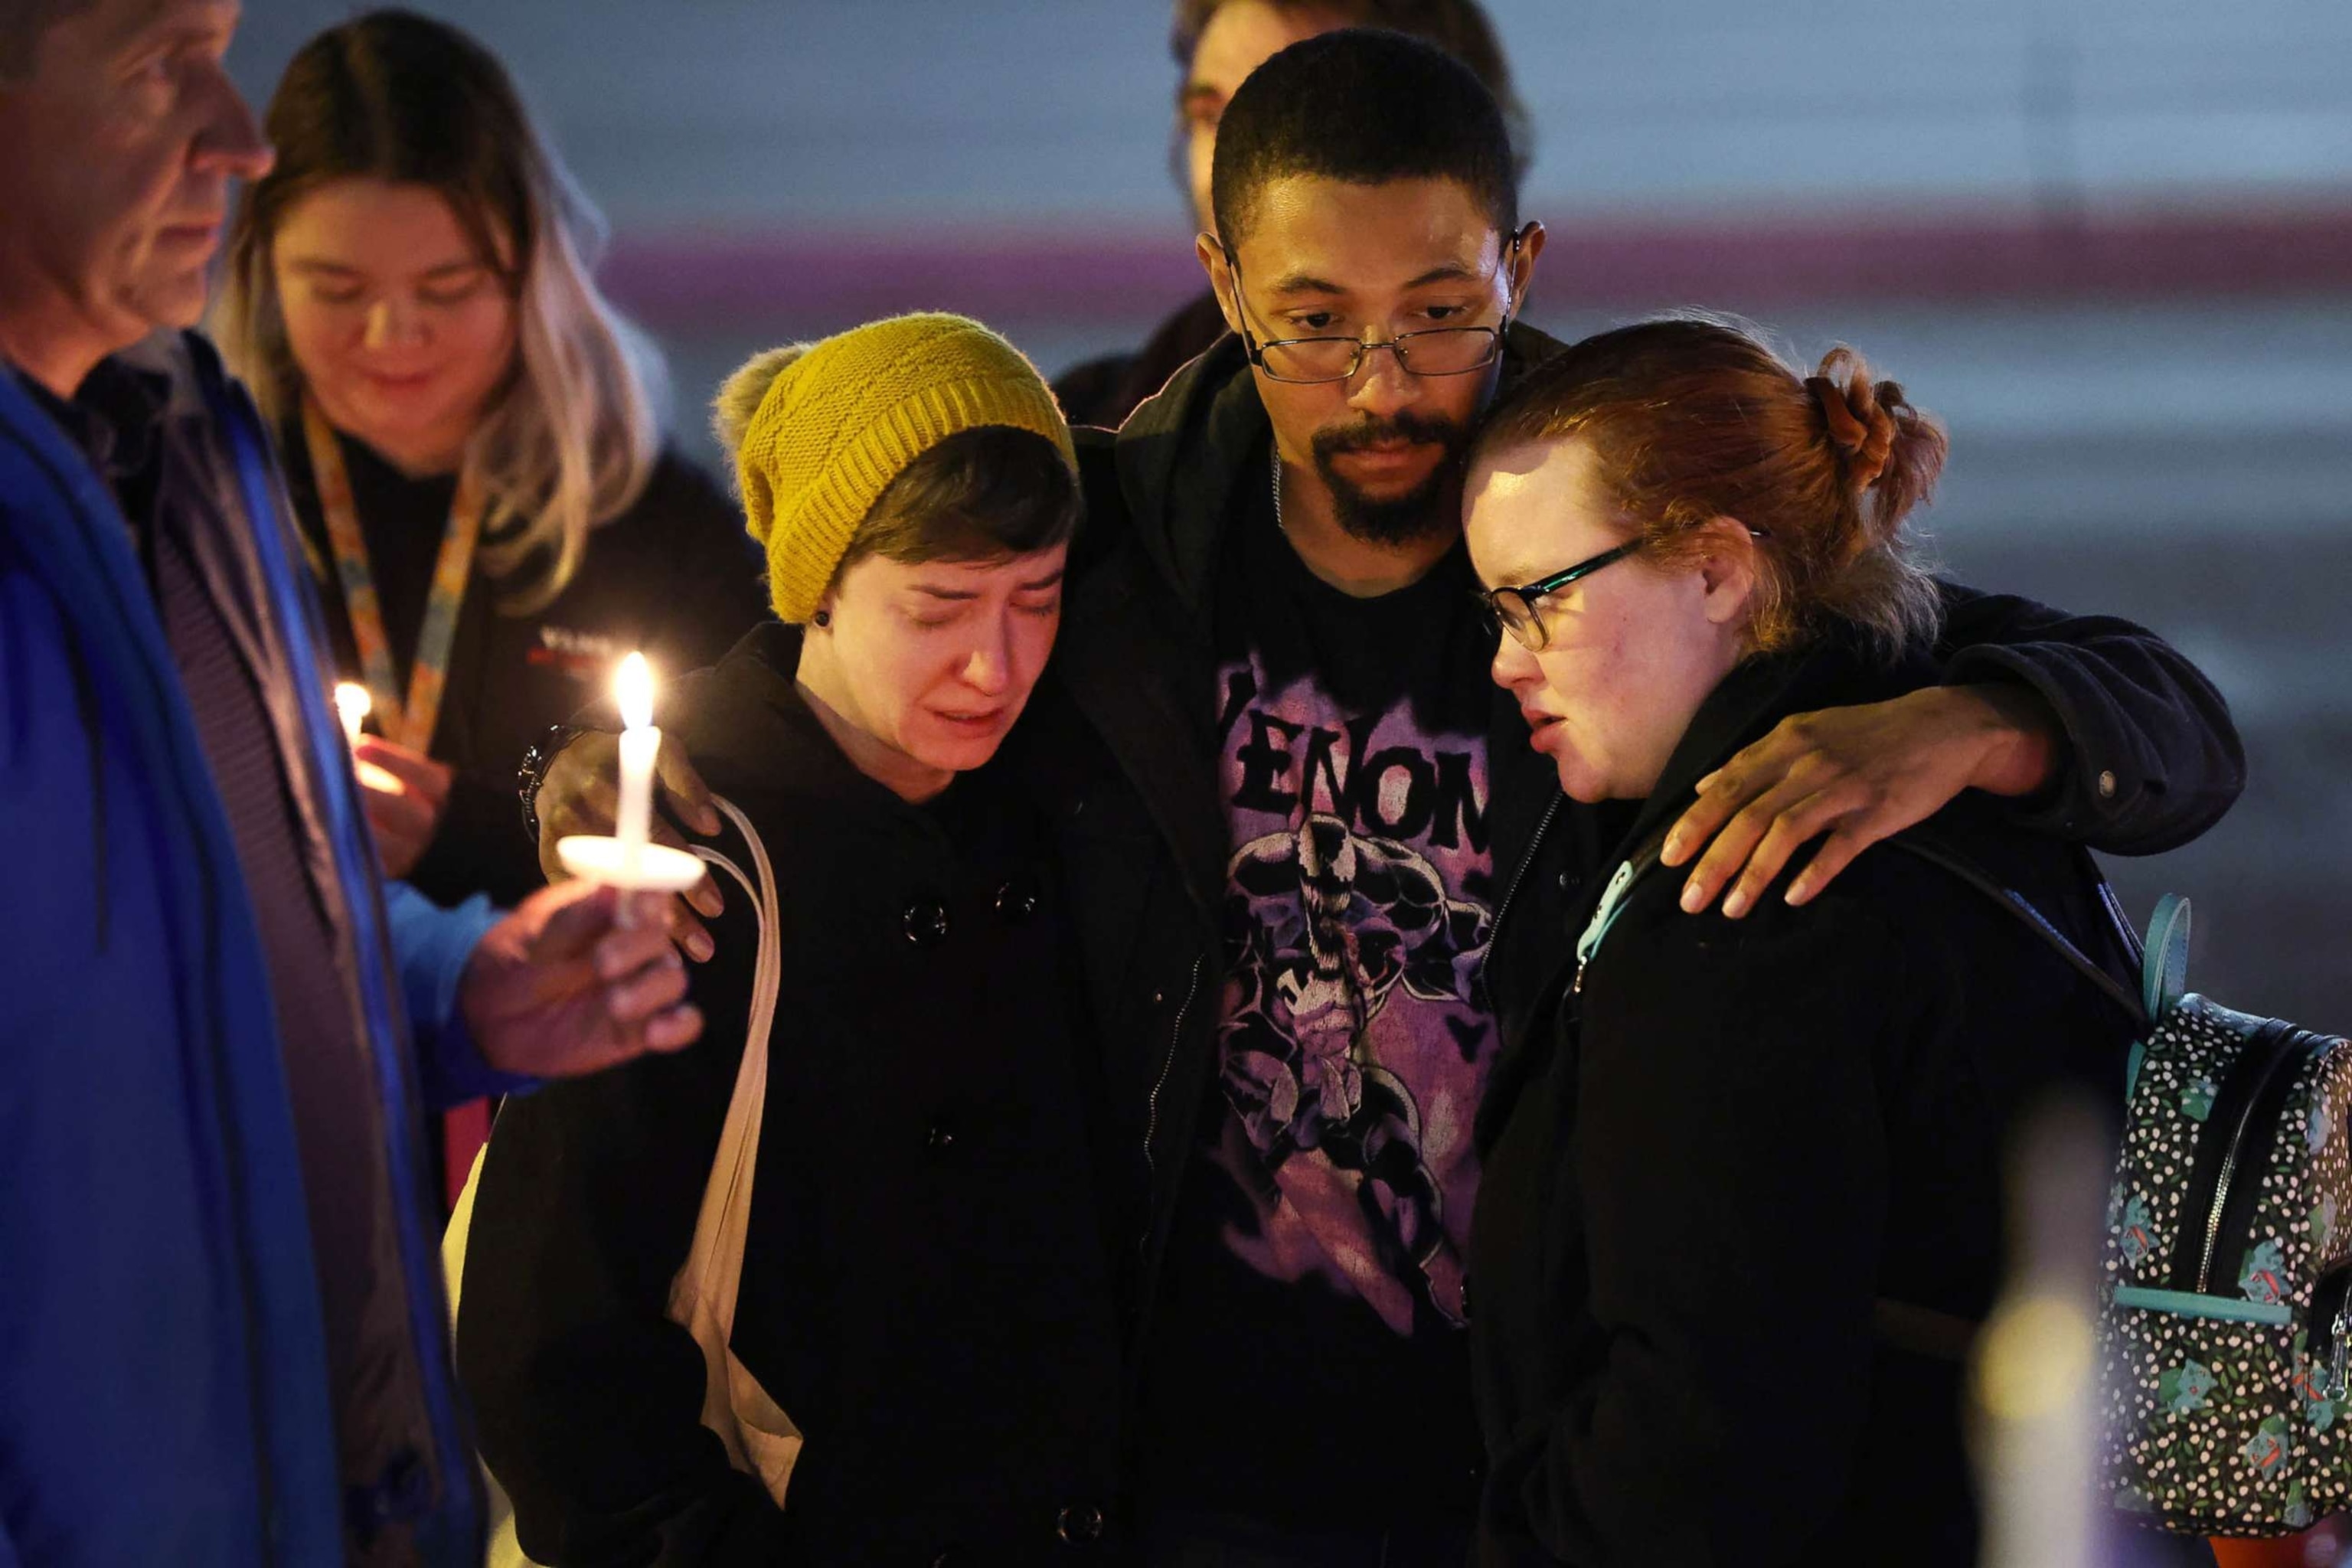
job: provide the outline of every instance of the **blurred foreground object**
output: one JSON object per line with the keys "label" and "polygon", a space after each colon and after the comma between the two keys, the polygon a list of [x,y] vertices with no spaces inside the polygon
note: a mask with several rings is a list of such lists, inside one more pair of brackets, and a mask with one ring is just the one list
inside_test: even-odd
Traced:
{"label": "blurred foreground object", "polygon": [[2095,1379],[2095,1247],[2107,1162],[2096,1116],[2080,1099],[2053,1102],[2029,1121],[2019,1143],[2011,1213],[2012,1277],[1978,1339],[1970,1383],[1973,1451],[1982,1487],[1985,1568],[2072,1568],[2098,1560],[2097,1418]]}

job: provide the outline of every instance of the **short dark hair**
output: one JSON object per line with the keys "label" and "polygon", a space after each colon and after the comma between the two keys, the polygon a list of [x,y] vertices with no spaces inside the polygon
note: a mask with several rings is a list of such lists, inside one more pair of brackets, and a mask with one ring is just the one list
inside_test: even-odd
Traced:
{"label": "short dark hair", "polygon": [[957,432],[920,453],[888,483],[857,529],[835,576],[870,554],[879,554],[907,565],[940,561],[991,561],[1045,551],[1071,538],[1082,508],[1076,480],[1054,441],[1025,429],[989,425]]}
{"label": "short dark hair", "polygon": [[[1508,62],[1492,22],[1476,0],[1269,0],[1277,12],[1310,12],[1339,17],[1347,26],[1385,28],[1429,42],[1465,64],[1491,91],[1501,110],[1514,147],[1514,175],[1523,179],[1533,156],[1532,119],[1516,92]],[[1217,12],[1234,0],[1176,0],[1170,38],[1171,51],[1180,70],[1189,72],[1202,37]]]}
{"label": "short dark hair", "polygon": [[1450,178],[1463,184],[1484,207],[1500,234],[1517,229],[1517,191],[1510,139],[1498,103],[1474,72],[1443,49],[1404,35],[1381,29],[1349,28],[1303,40],[1270,57],[1238,89],[1220,121],[1212,176],[1212,199],[1218,232],[1227,246],[1239,246],[1258,192],[1276,178],[1307,175],[1371,185],[1412,178]]}

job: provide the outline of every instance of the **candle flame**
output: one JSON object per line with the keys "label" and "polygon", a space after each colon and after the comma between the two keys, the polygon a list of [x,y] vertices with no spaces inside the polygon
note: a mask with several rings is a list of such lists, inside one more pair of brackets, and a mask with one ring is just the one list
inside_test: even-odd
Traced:
{"label": "candle flame", "polygon": [[362,724],[372,710],[372,699],[366,688],[357,683],[346,681],[338,683],[334,689],[333,700],[347,737],[355,742]]}
{"label": "candle flame", "polygon": [[632,730],[650,727],[653,721],[654,683],[649,666],[641,652],[632,652],[622,661],[616,681],[616,698],[625,726]]}

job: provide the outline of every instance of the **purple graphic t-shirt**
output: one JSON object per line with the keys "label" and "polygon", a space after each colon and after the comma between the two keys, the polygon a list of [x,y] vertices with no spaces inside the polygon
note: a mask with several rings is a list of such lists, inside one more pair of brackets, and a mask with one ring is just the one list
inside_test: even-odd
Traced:
{"label": "purple graphic t-shirt", "polygon": [[1230,526],[1218,586],[1220,784],[1230,829],[1219,1059],[1168,1261],[1147,1398],[1147,1489],[1167,1502],[1330,1528],[1469,1519],[1477,1441],[1469,1402],[1462,1266],[1476,1182],[1472,1122],[1497,1042],[1478,980],[1494,914],[1486,737],[1496,698],[1466,558],[1458,551],[1415,585],[1376,599],[1354,599],[1312,577],[1281,536],[1262,489]]}

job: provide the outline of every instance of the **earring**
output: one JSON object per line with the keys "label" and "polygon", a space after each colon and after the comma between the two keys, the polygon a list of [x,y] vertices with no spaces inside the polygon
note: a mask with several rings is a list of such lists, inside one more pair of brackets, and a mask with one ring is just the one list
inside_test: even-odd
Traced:
{"label": "earring", "polygon": [[814,625],[820,628],[829,627],[831,621],[831,616],[829,611],[819,609],[814,614],[813,617]]}

